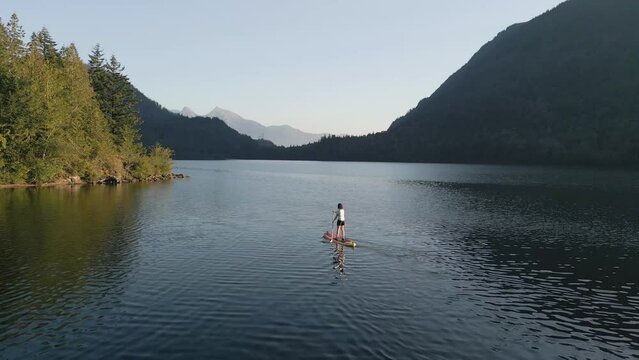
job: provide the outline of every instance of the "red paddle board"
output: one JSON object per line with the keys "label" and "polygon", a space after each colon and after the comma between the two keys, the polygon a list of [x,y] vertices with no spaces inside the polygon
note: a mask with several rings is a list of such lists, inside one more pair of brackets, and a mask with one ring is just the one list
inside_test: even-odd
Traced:
{"label": "red paddle board", "polygon": [[339,244],[341,245],[355,248],[357,245],[353,240],[348,238],[344,239],[337,239],[335,233],[331,233],[327,232],[323,235],[323,238],[332,242],[333,243]]}

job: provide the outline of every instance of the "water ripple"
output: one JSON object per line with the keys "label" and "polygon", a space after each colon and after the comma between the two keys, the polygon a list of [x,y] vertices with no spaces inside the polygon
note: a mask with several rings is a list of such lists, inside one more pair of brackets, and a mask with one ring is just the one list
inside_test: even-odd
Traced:
{"label": "water ripple", "polygon": [[[635,204],[636,173],[518,167],[291,162],[177,162],[193,178],[171,184],[0,191],[0,330],[1,358],[188,358],[449,359],[630,358],[639,356],[639,275],[635,270],[639,255],[639,206]],[[330,211],[339,200],[347,205],[349,233],[361,246],[353,250],[319,240],[328,227]]]}

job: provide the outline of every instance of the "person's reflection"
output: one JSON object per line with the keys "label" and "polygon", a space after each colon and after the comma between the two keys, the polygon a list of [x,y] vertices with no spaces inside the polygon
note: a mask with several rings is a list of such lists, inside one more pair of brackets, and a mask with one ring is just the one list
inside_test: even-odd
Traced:
{"label": "person's reflection", "polygon": [[336,244],[335,246],[334,257],[333,256],[334,264],[333,269],[338,270],[340,274],[343,274],[345,269],[345,258],[344,247],[345,246]]}

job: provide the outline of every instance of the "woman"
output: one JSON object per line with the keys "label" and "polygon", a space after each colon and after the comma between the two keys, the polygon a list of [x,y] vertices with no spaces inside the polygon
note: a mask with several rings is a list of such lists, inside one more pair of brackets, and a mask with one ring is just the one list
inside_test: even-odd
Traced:
{"label": "woman", "polygon": [[337,221],[337,230],[335,236],[336,240],[340,239],[340,230],[341,232],[341,237],[342,241],[345,241],[346,237],[345,236],[345,211],[343,206],[340,202],[337,206],[338,210],[335,212],[335,216],[333,220],[333,223],[336,219]]}

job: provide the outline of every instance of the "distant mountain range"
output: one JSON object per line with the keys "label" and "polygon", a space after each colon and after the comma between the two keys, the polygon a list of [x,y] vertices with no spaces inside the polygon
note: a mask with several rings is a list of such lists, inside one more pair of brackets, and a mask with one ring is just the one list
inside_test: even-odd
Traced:
{"label": "distant mountain range", "polygon": [[[302,145],[318,141],[324,134],[317,134],[307,133],[287,125],[269,126],[265,126],[256,121],[246,119],[239,115],[231,111],[217,107],[216,106],[212,111],[205,115],[204,117],[221,119],[230,127],[241,133],[249,136],[254,139],[263,139],[268,140],[277,145],[285,146]],[[172,112],[177,113],[189,118],[197,117],[198,115],[188,107],[185,107],[181,110],[171,110]]]}
{"label": "distant mountain range", "polygon": [[245,159],[257,159],[272,154],[275,146],[272,142],[265,140],[255,140],[246,135],[241,134],[227,125],[221,119],[196,116],[186,116],[169,110],[137,91],[138,104],[137,108],[142,121],[141,132],[143,144],[150,146],[159,143],[172,149],[176,159],[226,159],[230,158]]}
{"label": "distant mountain range", "polygon": [[185,106],[182,110],[169,110],[174,113],[179,114],[188,118],[198,117],[199,115],[196,113],[190,108]]}

